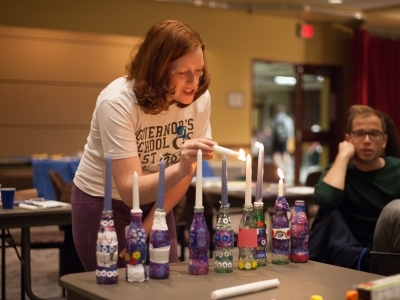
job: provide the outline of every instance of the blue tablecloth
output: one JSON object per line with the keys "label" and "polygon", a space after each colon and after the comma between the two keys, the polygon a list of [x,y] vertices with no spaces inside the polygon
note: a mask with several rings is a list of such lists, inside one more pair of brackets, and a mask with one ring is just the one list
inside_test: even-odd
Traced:
{"label": "blue tablecloth", "polygon": [[55,194],[53,188],[49,175],[49,171],[52,170],[57,171],[63,178],[66,183],[68,183],[72,181],[74,177],[80,161],[80,157],[66,157],[68,158],[54,159],[32,159],[33,175],[33,180],[34,186],[38,192],[38,196],[50,200],[56,200]]}

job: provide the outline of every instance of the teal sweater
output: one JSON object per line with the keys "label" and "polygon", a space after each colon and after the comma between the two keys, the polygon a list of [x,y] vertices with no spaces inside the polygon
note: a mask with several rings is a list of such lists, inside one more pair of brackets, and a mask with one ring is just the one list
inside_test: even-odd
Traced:
{"label": "teal sweater", "polygon": [[347,168],[344,190],[337,189],[323,182],[322,179],[326,174],[331,166],[328,166],[321,175],[319,183],[315,187],[314,198],[317,204],[329,210],[337,209],[338,207],[354,236],[360,243],[364,247],[372,247],[374,231],[380,213],[385,205],[394,199],[400,199],[400,159],[392,157],[385,157],[386,163],[384,167],[378,170],[367,172],[363,172],[356,169],[354,165],[349,164]]}

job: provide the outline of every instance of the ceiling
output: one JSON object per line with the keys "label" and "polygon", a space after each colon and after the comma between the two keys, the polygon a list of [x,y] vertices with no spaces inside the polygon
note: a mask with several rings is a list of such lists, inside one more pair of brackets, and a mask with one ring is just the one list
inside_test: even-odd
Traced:
{"label": "ceiling", "polygon": [[[367,30],[372,34],[400,40],[400,0],[213,0],[155,0],[155,1],[175,3],[205,7],[212,9],[219,9],[243,11],[247,13],[277,16],[288,18],[295,18],[308,23],[327,23],[336,26],[340,29],[351,31],[355,28],[363,28]],[[274,82],[275,76],[293,76],[294,71],[291,65],[256,62],[253,66],[253,87],[255,95],[261,95],[269,91],[284,91],[293,90],[294,87],[290,85],[279,85]],[[321,83],[318,77],[314,76],[309,76],[304,84],[304,89],[318,89]],[[342,2],[335,4],[329,3],[329,1]]]}
{"label": "ceiling", "polygon": [[255,14],[263,14],[301,19],[307,22],[319,22],[330,23],[351,28],[361,27],[367,29],[372,33],[388,36],[395,38],[400,38],[400,0],[341,0],[343,3],[333,4],[328,3],[333,0],[214,0],[155,0],[158,1],[193,5],[215,9],[223,9],[240,10]]}

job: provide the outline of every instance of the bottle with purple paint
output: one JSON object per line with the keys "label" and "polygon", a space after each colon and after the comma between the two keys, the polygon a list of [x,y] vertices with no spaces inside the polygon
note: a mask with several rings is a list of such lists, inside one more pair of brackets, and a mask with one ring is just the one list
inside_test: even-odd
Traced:
{"label": "bottle with purple paint", "polygon": [[149,277],[152,279],[166,279],[169,277],[170,269],[169,263],[170,243],[168,228],[166,221],[166,214],[163,209],[157,208],[154,214],[154,218],[149,240],[149,252],[150,256],[149,273]]}
{"label": "bottle with purple paint", "polygon": [[189,238],[189,264],[188,268],[189,274],[196,275],[203,275],[208,274],[209,268],[208,253],[209,255],[209,232],[205,221],[204,214],[204,208],[195,206],[194,209],[193,221],[190,227]]}
{"label": "bottle with purple paint", "polygon": [[295,213],[291,222],[291,231],[290,229],[291,237],[291,261],[301,263],[307,262],[309,258],[308,243],[309,235],[308,220],[305,211],[305,204],[303,200],[295,200]]}
{"label": "bottle with purple paint", "polygon": [[290,247],[290,212],[288,202],[284,196],[278,196],[275,202],[275,214],[272,221],[272,256],[271,254],[273,264],[283,265],[289,263]]}
{"label": "bottle with purple paint", "polygon": [[115,229],[112,210],[105,210],[102,214],[100,223],[100,227],[97,235],[96,252],[97,263],[96,270],[96,278],[98,284],[114,284],[119,282],[118,274],[118,268],[117,264],[118,256],[118,244],[117,235]]}
{"label": "bottle with purple paint", "polygon": [[143,282],[148,280],[148,275],[146,267],[147,252],[146,233],[142,223],[142,210],[137,210],[131,209],[131,221],[127,232],[126,239],[126,253],[125,257],[126,269],[126,282]]}
{"label": "bottle with purple paint", "polygon": [[255,201],[253,205],[254,206],[252,216],[255,227],[257,230],[257,247],[255,248],[255,252],[257,263],[257,267],[266,266],[267,264],[267,231],[265,217],[263,207],[263,201]]}

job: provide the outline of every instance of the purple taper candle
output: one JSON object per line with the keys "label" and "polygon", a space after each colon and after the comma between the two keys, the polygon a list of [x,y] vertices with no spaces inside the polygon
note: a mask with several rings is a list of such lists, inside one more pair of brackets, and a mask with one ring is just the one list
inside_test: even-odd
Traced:
{"label": "purple taper candle", "polygon": [[224,155],[222,159],[222,177],[221,194],[222,206],[224,206],[224,207],[228,205],[228,200],[227,181],[227,165],[226,156]]}
{"label": "purple taper candle", "polygon": [[160,166],[159,175],[158,190],[157,205],[157,209],[164,210],[164,191],[165,173],[165,161],[163,157],[161,155]]}
{"label": "purple taper candle", "polygon": [[104,203],[104,211],[111,211],[112,201],[111,191],[112,181],[112,161],[110,153],[106,153],[106,164],[105,183]]}

